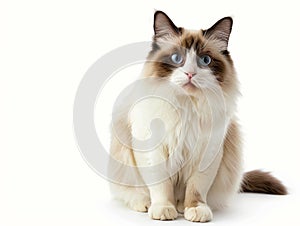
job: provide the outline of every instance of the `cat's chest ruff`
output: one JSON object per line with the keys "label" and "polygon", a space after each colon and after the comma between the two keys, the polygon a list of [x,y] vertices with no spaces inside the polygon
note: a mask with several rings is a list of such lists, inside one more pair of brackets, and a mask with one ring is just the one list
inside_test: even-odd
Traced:
{"label": "cat's chest ruff", "polygon": [[179,102],[177,106],[172,105],[170,102],[154,97],[152,98],[148,98],[137,103],[134,106],[129,112],[129,116],[131,127],[133,137],[139,140],[149,140],[155,134],[162,131],[156,131],[152,123],[158,120],[163,124],[164,133],[162,139],[163,143],[169,147],[175,149],[175,147],[188,149],[192,148],[206,136],[209,134],[211,125],[210,109],[209,109],[204,105],[199,106],[199,104],[188,101]]}

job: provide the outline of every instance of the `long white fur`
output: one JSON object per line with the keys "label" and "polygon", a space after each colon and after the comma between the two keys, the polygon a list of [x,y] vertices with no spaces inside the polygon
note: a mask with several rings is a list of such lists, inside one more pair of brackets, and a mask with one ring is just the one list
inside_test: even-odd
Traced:
{"label": "long white fur", "polygon": [[[147,140],[154,131],[150,130],[151,121],[158,118],[164,122],[166,130],[166,136],[161,144],[153,150],[143,152],[135,150],[133,142],[132,147],[133,150],[128,149],[122,158],[129,157],[131,151],[135,160],[135,164],[139,167],[152,166],[162,163],[171,158],[175,167],[182,168],[173,176],[167,167],[164,172],[152,172],[158,174],[163,173],[170,176],[166,180],[153,184],[149,175],[141,173],[129,176],[141,176],[146,186],[141,188],[133,188],[126,186],[112,185],[112,189],[118,198],[123,200],[132,208],[139,211],[146,211],[150,204],[149,215],[155,219],[173,219],[177,217],[177,212],[174,206],[177,206],[178,212],[183,212],[186,183],[193,177],[201,178],[201,182],[193,186],[200,186],[199,190],[204,202],[208,204],[211,208],[216,208],[227,205],[227,201],[238,191],[241,178],[240,164],[236,168],[236,178],[233,182],[229,181],[222,181],[221,174],[216,177],[219,169],[226,166],[220,166],[223,153],[222,147],[223,143],[220,144],[220,137],[224,138],[226,133],[222,133],[215,137],[211,136],[212,130],[221,131],[227,131],[227,127],[233,116],[235,109],[235,100],[231,100],[219,95],[219,84],[209,69],[198,69],[196,62],[196,56],[194,52],[190,51],[187,56],[184,66],[174,71],[169,80],[178,86],[182,86],[188,82],[188,78],[184,72],[195,72],[196,74],[192,80],[193,85],[198,88],[198,92],[202,92],[202,95],[196,94],[188,98],[184,97],[176,99],[180,101],[180,107],[175,110],[173,106],[167,101],[155,97],[142,100],[135,104],[131,109],[129,113],[129,120],[132,136],[139,140]],[[209,220],[213,217],[210,208],[205,204],[199,204],[198,208],[185,210],[185,217],[190,220],[201,218],[203,222]],[[205,152],[207,148],[216,149],[215,156],[209,157],[214,160],[210,162],[203,172],[200,171],[199,164],[204,157]],[[207,146],[209,142],[212,146]],[[171,196],[174,192],[175,197]],[[224,169],[224,175],[227,169]],[[228,189],[224,188],[226,185]]]}

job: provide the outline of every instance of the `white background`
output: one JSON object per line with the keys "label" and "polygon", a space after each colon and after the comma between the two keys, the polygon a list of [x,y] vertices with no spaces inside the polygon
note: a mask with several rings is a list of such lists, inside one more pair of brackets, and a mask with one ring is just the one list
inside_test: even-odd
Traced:
{"label": "white background", "polygon": [[[101,56],[119,46],[139,41],[147,41],[151,39],[154,8],[165,11],[177,25],[195,29],[207,28],[220,18],[230,15],[234,17],[234,26],[229,47],[239,75],[243,97],[240,99],[238,116],[243,127],[245,146],[245,170],[260,168],[270,170],[286,184],[291,195],[281,197],[264,195],[239,194],[231,207],[215,214],[212,224],[219,225],[250,225],[299,224],[298,208],[300,187],[298,173],[300,169],[299,156],[300,146],[299,141],[300,113],[299,102],[300,92],[299,65],[300,39],[299,26],[300,16],[297,1],[288,0],[284,1],[174,1],[85,1],[19,1],[11,0],[0,3],[0,184],[0,225],[152,225],[191,225],[182,218],[172,222],[151,221],[146,214],[138,213],[129,210],[117,202],[111,201],[107,182],[92,171],[83,160],[78,150],[73,131],[72,118],[72,108],[77,87],[88,68]],[[110,95],[106,92],[106,106],[98,102],[96,112],[108,118]],[[98,131],[107,144],[108,131],[107,122],[97,126]],[[127,73],[129,82],[136,76]],[[96,122],[101,122],[102,118],[96,115]]]}

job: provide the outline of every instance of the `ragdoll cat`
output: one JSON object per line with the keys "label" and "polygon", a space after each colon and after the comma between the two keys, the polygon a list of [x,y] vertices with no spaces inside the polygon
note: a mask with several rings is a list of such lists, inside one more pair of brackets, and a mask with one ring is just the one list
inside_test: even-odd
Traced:
{"label": "ragdoll cat", "polygon": [[[117,107],[113,114],[117,118],[112,130],[111,157],[121,164],[110,166],[110,173],[116,183],[111,183],[111,189],[114,196],[122,200],[133,210],[147,212],[152,219],[167,220],[174,220],[179,213],[183,213],[186,220],[198,222],[207,222],[213,219],[212,210],[226,206],[233,196],[239,191],[275,194],[286,194],[286,188],[275,178],[269,174],[257,170],[249,172],[243,175],[241,141],[239,129],[235,116],[237,99],[239,95],[238,82],[233,63],[227,48],[233,22],[231,17],[226,17],[220,20],[207,30],[189,30],[175,26],[168,16],[161,11],[156,11],[154,17],[154,33],[152,48],[143,69],[141,78],[153,78],[159,80],[148,83],[155,89],[161,83],[168,82],[181,89],[183,94],[173,93],[168,97],[175,100],[179,103],[178,112],[173,110],[171,105],[163,100],[152,98],[147,98],[139,102],[129,111],[128,102],[125,97],[124,106]],[[154,118],[161,118],[165,124],[166,136],[159,145],[152,150],[143,152],[135,150],[133,138],[143,140],[149,137],[149,125]],[[178,170],[174,171],[163,167],[155,169],[154,165],[165,164],[169,166],[175,165]],[[151,182],[149,174],[157,176],[158,180]],[[141,171],[145,167],[153,167],[152,171]],[[133,170],[129,173],[124,169],[129,165]],[[137,183],[126,183],[127,178]],[[152,134],[160,131],[152,129]],[[210,156],[206,162],[205,156]],[[168,165],[169,160],[174,162]]]}

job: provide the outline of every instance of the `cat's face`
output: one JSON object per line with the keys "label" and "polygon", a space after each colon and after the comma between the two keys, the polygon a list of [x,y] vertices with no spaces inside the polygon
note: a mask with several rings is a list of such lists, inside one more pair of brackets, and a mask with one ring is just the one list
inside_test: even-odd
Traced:
{"label": "cat's face", "polygon": [[154,28],[155,34],[153,40],[152,50],[149,54],[148,59],[152,61],[150,64],[150,68],[148,76],[163,77],[168,79],[175,84],[181,87],[192,95],[197,95],[201,90],[208,89],[215,90],[218,86],[224,90],[229,89],[235,81],[233,64],[227,48],[232,25],[232,19],[228,17],[221,19],[214,25],[210,29],[194,31],[176,27],[166,14],[160,11],[156,11],[154,18]]}

